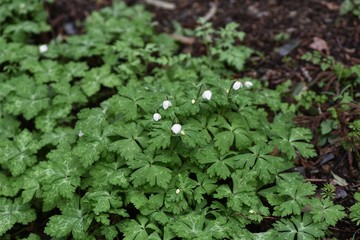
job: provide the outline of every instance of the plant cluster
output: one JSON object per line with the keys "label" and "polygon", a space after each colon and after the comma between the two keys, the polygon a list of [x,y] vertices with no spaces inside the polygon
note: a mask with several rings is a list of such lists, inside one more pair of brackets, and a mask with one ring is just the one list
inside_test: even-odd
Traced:
{"label": "plant cluster", "polygon": [[[344,207],[334,204],[330,198],[315,197],[316,186],[306,182],[300,174],[292,171],[294,157],[308,158],[317,156],[311,141],[311,130],[295,126],[291,107],[281,102],[282,86],[275,90],[268,89],[258,80],[250,78],[232,79],[235,73],[244,70],[246,62],[253,52],[250,48],[234,44],[244,38],[244,33],[236,31],[237,25],[231,24],[217,31],[204,21],[195,32],[207,47],[207,55],[196,57],[185,54],[176,54],[177,47],[173,40],[163,34],[156,34],[151,27],[151,17],[141,6],[129,7],[120,2],[92,14],[85,22],[86,34],[55,39],[47,45],[38,46],[29,41],[30,36],[9,31],[0,38],[0,162],[0,235],[6,239],[42,239],[48,237],[55,239],[177,239],[318,239],[325,236],[327,229],[345,216]],[[29,2],[29,11],[44,14],[36,7],[39,1]],[[249,230],[250,225],[264,226],[263,232],[255,233]],[[0,7],[3,12],[6,7],[22,1],[5,1]],[[45,19],[36,17],[33,23],[45,24]],[[38,33],[35,27],[32,31],[19,31]]]}

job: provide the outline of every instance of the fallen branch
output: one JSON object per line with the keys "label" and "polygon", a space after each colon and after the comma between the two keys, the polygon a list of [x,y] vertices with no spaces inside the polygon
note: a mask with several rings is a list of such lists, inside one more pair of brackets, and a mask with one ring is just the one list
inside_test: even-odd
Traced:
{"label": "fallen branch", "polygon": [[173,33],[173,34],[168,35],[175,40],[180,42],[184,44],[191,45],[195,43],[196,39],[193,37],[189,37]]}
{"label": "fallen branch", "polygon": [[153,5],[157,7],[169,10],[172,10],[176,8],[176,5],[173,3],[166,2],[161,0],[145,0],[146,3]]}
{"label": "fallen branch", "polygon": [[217,6],[218,4],[217,2],[213,2],[212,4],[211,2],[211,7],[210,9],[204,17],[201,18],[205,21],[205,22],[210,20],[215,14],[217,10]]}

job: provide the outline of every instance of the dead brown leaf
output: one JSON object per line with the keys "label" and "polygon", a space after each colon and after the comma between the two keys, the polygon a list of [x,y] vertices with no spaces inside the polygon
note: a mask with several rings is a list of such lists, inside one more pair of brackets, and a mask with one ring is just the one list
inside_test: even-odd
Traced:
{"label": "dead brown leaf", "polygon": [[321,1],[320,4],[321,4],[330,10],[336,11],[339,10],[340,7],[337,4],[325,1]]}
{"label": "dead brown leaf", "polygon": [[314,37],[312,42],[309,47],[320,52],[325,52],[328,56],[330,53],[330,51],[328,46],[326,42],[326,41],[319,37]]}

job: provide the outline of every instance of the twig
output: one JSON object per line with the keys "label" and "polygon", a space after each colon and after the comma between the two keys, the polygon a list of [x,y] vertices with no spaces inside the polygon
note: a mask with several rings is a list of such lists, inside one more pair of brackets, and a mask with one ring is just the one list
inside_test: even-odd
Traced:
{"label": "twig", "polygon": [[192,37],[189,37],[173,33],[174,34],[170,34],[170,37],[177,41],[178,41],[184,44],[191,45],[195,43],[196,39]]}
{"label": "twig", "polygon": [[201,18],[206,22],[210,20],[215,14],[217,10],[217,6],[218,4],[217,2],[213,2],[212,4],[211,2],[211,7],[210,9],[204,17]]}
{"label": "twig", "polygon": [[166,2],[161,0],[145,0],[146,3],[153,5],[157,7],[164,8],[162,9],[172,10],[176,8],[176,5],[173,3]]}

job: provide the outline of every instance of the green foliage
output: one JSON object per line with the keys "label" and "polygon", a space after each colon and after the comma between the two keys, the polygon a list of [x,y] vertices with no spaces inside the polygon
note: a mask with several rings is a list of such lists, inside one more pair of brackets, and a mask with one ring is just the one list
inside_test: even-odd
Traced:
{"label": "green foliage", "polygon": [[360,225],[360,193],[355,193],[354,197],[356,201],[356,202],[350,209],[350,217],[352,221],[356,222],[357,225]]}
{"label": "green foliage", "polygon": [[351,13],[359,18],[360,18],[360,1],[358,0],[344,0],[341,6],[340,10],[340,14],[345,15],[343,14]]}
{"label": "green foliage", "polygon": [[[315,198],[315,186],[305,181],[299,174],[288,173],[296,156],[307,158],[316,156],[310,130],[298,127],[293,122],[294,108],[282,101],[283,91],[290,86],[285,84],[274,90],[266,88],[260,81],[250,78],[232,79],[246,68],[246,61],[254,51],[249,48],[235,44],[246,35],[237,31],[237,24],[230,24],[219,30],[213,29],[209,23],[204,22],[193,32],[207,48],[208,54],[196,57],[185,54],[176,54],[177,47],[173,40],[165,35],[154,34],[150,16],[141,6],[128,7],[120,2],[92,14],[85,22],[85,34],[52,40],[45,50],[32,44],[30,35],[49,28],[41,28],[45,22],[43,7],[37,0],[24,5],[34,18],[32,24],[21,23],[25,15],[16,18],[21,1],[4,1],[0,6],[1,11],[10,6],[12,15],[0,15],[1,31],[0,69],[5,70],[0,73],[0,164],[0,234],[15,240],[27,235],[29,239],[37,239],[45,234],[54,239],[176,239],[252,239],[279,236],[291,239],[311,239],[325,236],[325,230],[343,217],[343,209],[327,199],[321,200]],[[252,234],[247,226],[263,223],[265,218],[278,220],[268,232]],[[304,213],[309,204],[312,210]]]}

